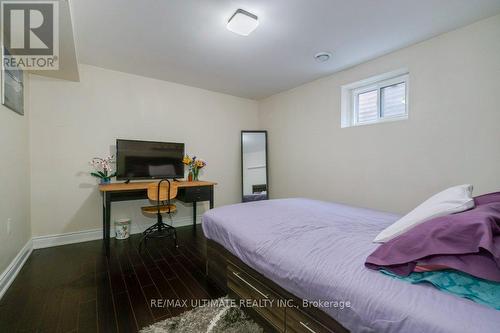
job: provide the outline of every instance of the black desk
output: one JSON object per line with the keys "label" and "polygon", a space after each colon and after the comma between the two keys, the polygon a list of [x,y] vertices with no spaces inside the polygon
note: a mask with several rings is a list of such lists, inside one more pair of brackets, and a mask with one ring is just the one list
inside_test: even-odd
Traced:
{"label": "black desk", "polygon": [[[103,196],[103,238],[107,257],[110,253],[111,211],[111,203],[121,201],[138,200],[147,199],[147,188],[153,182],[138,182],[127,184],[123,183],[103,184],[98,187]],[[194,182],[183,181],[175,182],[178,186],[178,193],[175,199],[184,202],[193,204],[193,230],[197,230],[196,229],[197,202],[204,201],[209,201],[211,210],[214,206],[214,190],[215,182],[201,181],[192,181]]]}

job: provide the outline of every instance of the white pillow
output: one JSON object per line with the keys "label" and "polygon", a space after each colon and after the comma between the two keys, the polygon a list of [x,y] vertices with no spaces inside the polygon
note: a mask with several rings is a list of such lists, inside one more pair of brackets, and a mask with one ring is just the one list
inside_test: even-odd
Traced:
{"label": "white pillow", "polygon": [[379,233],[373,241],[379,243],[384,243],[406,232],[416,226],[431,219],[447,215],[464,211],[474,207],[474,201],[472,197],[473,186],[467,184],[449,188],[431,197],[406,215]]}

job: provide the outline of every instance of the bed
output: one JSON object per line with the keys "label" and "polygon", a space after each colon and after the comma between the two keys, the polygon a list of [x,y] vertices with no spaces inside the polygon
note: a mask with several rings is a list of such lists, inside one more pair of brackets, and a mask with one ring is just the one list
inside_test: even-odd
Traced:
{"label": "bed", "polygon": [[[366,268],[364,264],[365,259],[378,245],[371,242],[380,231],[398,219],[400,215],[307,199],[294,198],[253,202],[222,207],[206,212],[203,217],[203,230],[208,239],[235,258],[251,276],[252,272],[301,300],[326,301],[328,306],[319,306],[319,310],[351,332],[419,332],[434,333],[479,332],[497,332],[500,325],[500,314],[497,310],[441,292],[429,285],[412,285]],[[350,306],[342,308],[331,306],[332,301],[349,302]],[[225,262],[227,285],[231,282],[228,275],[232,268],[230,260]],[[258,276],[254,281],[259,282]]]}
{"label": "bed", "polygon": [[252,194],[249,194],[243,195],[243,202],[250,202],[255,201],[266,200],[268,199],[267,190],[267,185],[265,184],[259,184],[257,185],[252,185]]}
{"label": "bed", "polygon": [[244,195],[242,201],[245,202],[259,201],[263,200],[267,200],[267,193],[254,193],[252,194]]}

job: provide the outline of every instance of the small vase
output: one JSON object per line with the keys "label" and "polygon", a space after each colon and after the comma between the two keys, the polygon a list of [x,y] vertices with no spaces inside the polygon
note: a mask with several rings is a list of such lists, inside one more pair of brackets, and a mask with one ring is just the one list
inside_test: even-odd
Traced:
{"label": "small vase", "polygon": [[109,178],[101,178],[100,183],[101,184],[109,184],[111,181],[111,179]]}
{"label": "small vase", "polygon": [[189,182],[193,181],[193,173],[190,171],[188,174],[188,180]]}
{"label": "small vase", "polygon": [[193,181],[198,181],[199,179],[199,169],[197,170],[193,170]]}

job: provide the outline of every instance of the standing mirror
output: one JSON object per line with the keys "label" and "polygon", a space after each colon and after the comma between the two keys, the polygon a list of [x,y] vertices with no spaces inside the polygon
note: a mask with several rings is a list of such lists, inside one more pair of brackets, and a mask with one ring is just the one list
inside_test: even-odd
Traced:
{"label": "standing mirror", "polygon": [[242,166],[242,202],[246,202],[262,200],[267,200],[269,196],[268,182],[267,143],[267,131],[242,131],[241,138]]}

